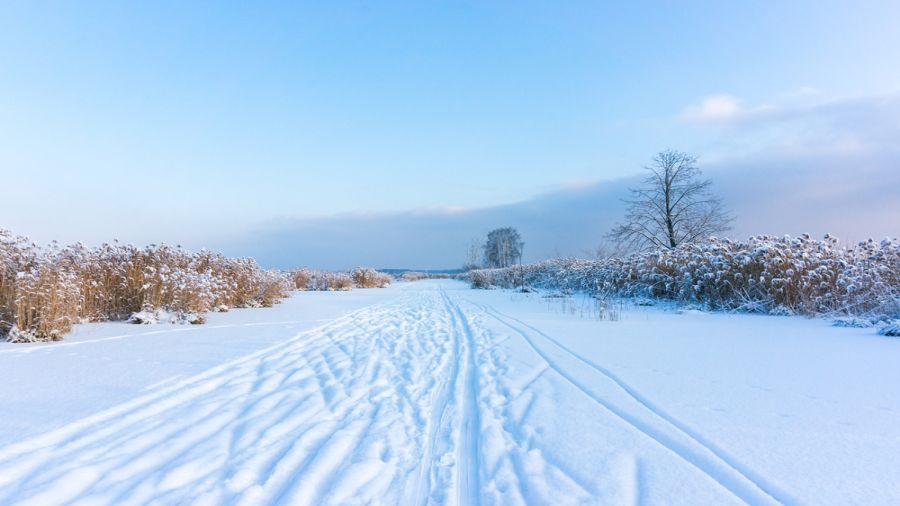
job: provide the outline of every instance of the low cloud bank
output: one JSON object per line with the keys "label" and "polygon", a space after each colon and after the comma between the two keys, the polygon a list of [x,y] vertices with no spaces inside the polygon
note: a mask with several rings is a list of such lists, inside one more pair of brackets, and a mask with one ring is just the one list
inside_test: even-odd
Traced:
{"label": "low cloud bank", "polygon": [[[603,182],[550,192],[529,200],[502,206],[459,211],[421,211],[387,214],[354,214],[320,218],[279,220],[258,226],[255,231],[216,247],[232,255],[252,255],[263,265],[272,267],[313,266],[341,269],[357,265],[419,269],[456,267],[463,263],[466,247],[472,239],[481,239],[490,229],[500,226],[518,227],[525,241],[525,261],[535,261],[559,255],[589,256],[603,241],[604,234],[622,217],[627,188],[637,182],[637,178]],[[829,232],[849,241],[900,235],[900,153],[844,153],[821,155],[785,155],[766,158],[751,158],[703,166],[706,174],[714,180],[714,187],[737,218],[730,236],[742,238],[764,233],[774,235],[809,233],[817,237]]]}

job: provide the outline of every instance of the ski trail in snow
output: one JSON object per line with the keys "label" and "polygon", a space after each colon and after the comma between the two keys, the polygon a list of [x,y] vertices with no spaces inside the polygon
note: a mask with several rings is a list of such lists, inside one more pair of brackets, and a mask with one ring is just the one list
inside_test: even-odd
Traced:
{"label": "ski trail in snow", "polygon": [[430,414],[428,381],[444,380],[442,373],[433,378],[426,371],[445,371],[454,361],[445,357],[450,348],[443,344],[448,334],[434,331],[448,324],[446,312],[434,311],[441,300],[433,294],[420,299],[367,308],[277,346],[151,393],[139,399],[35,439],[0,449],[0,503],[67,503],[89,498],[99,503],[190,502],[201,500],[248,504],[289,502],[297,504],[340,503],[390,497],[419,465],[414,451],[421,445],[421,418]]}
{"label": "ski trail in snow", "polygon": [[459,504],[596,504],[606,502],[595,496],[593,486],[583,482],[564,466],[547,458],[539,444],[510,411],[508,398],[501,383],[507,368],[502,357],[497,353],[497,345],[509,339],[506,335],[495,336],[482,326],[481,311],[473,313],[459,303],[457,295],[448,299],[451,312],[456,315],[460,331],[468,345],[470,370],[467,376],[469,406],[473,409],[467,410],[466,437],[462,450],[469,459],[460,470],[462,484]]}
{"label": "ski trail in snow", "polygon": [[286,339],[281,343],[191,377],[166,380],[145,390],[140,397],[40,436],[0,448],[0,504],[417,504],[643,504],[648,459],[629,446],[602,453],[590,434],[582,435],[585,446],[597,451],[604,475],[573,462],[565,448],[554,448],[533,420],[565,416],[565,411],[544,413],[556,392],[573,392],[560,400],[580,414],[623,429],[688,475],[696,477],[694,485],[714,489],[708,496],[759,504],[790,502],[785,495],[735,463],[725,452],[671,417],[617,376],[527,323],[430,284],[392,301],[367,307]]}
{"label": "ski trail in snow", "polygon": [[460,388],[463,406],[463,410],[460,431],[461,435],[460,454],[458,479],[459,483],[459,496],[461,503],[476,506],[481,504],[480,493],[481,489],[480,485],[479,462],[480,457],[479,446],[479,434],[481,429],[479,413],[478,388],[478,365],[474,355],[476,355],[474,338],[469,322],[457,304],[453,303],[444,291],[441,292],[450,313],[453,324],[453,330],[455,335],[464,337],[465,349],[465,364],[464,379]]}
{"label": "ski trail in snow", "polygon": [[[435,389],[434,400],[427,428],[428,435],[423,450],[422,459],[416,486],[415,503],[419,505],[427,504],[435,498],[431,493],[442,478],[439,474],[447,474],[442,472],[441,466],[447,463],[446,458],[453,445],[451,437],[453,432],[452,426],[457,399],[455,389],[459,375],[460,345],[458,334],[451,327],[446,328],[448,342],[452,343],[450,361],[446,366],[449,370],[446,381],[441,381]],[[446,296],[442,294],[445,311],[448,307]]]}
{"label": "ski trail in snow", "polygon": [[[781,504],[795,502],[784,498],[784,494],[773,486],[751,478],[753,474],[745,471],[725,456],[723,452],[697,436],[683,425],[664,413],[613,374],[591,362],[556,340],[532,326],[500,312],[488,305],[476,305],[480,309],[520,335],[536,353],[546,361],[547,365],[567,381],[619,418],[711,477],[742,500],[750,504]],[[560,365],[543,346],[539,345],[535,337],[539,337],[555,346],[566,354],[600,374],[628,396],[631,406],[614,398],[599,396],[593,389]]]}
{"label": "ski trail in snow", "polygon": [[13,348],[0,350],[0,354],[26,354],[60,348],[67,348],[85,345],[125,339],[136,337],[142,337],[179,332],[206,331],[215,329],[288,325],[313,322],[320,322],[325,320],[313,319],[315,320],[292,320],[269,322],[258,322],[234,324],[206,325],[186,325],[176,326],[179,324],[158,324],[161,328],[144,332],[120,334],[110,336],[66,342],[44,343],[32,343],[22,344]]}
{"label": "ski trail in snow", "polygon": [[797,502],[788,493],[769,483],[762,477],[741,465],[732,456],[696,431],[667,413],[650,400],[641,394],[637,390],[608,369],[585,357],[555,338],[517,318],[501,313],[490,306],[489,311],[520,324],[551,343],[571,356],[607,378],[614,383],[629,396],[649,411],[704,447],[717,457],[723,463],[732,468],[765,492],[774,499],[782,503],[792,503]]}

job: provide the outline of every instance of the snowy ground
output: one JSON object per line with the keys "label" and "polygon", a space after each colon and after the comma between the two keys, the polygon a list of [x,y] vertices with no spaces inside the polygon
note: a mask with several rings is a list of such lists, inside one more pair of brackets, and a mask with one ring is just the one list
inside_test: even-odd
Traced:
{"label": "snowy ground", "polygon": [[580,504],[900,504],[900,340],[877,336],[872,329],[838,329],[822,320],[625,308],[620,321],[596,321],[581,306],[503,291],[470,291],[461,282],[424,282],[346,293],[300,293],[277,308],[216,313],[205,327],[86,325],[60,344],[0,346],[0,504]]}

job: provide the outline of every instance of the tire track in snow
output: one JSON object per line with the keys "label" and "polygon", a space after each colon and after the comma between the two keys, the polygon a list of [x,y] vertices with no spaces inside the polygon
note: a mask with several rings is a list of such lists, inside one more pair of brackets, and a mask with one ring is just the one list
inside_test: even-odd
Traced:
{"label": "tire track in snow", "polygon": [[[606,374],[600,369],[544,333],[517,319],[501,313],[492,307],[467,301],[522,337],[534,352],[540,356],[557,374],[615,416],[667,449],[683,460],[714,480],[741,500],[749,504],[789,504],[795,502],[770,485],[756,481],[730,461],[683,429],[681,424],[653,409],[652,404],[635,396],[636,391]],[[535,335],[543,338],[571,357],[585,365],[624,392],[640,409],[636,412],[628,409],[598,395],[589,387],[563,368],[541,347],[536,343]],[[650,415],[659,422],[653,424],[643,420],[640,411]]]}

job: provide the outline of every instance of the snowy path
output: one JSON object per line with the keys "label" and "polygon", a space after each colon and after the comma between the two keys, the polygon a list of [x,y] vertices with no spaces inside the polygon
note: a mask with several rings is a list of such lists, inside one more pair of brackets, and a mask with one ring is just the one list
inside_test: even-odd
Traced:
{"label": "snowy path", "polygon": [[159,385],[139,398],[29,440],[0,448],[0,504],[667,504],[791,504],[799,501],[670,414],[610,370],[551,335],[462,291],[437,284],[357,311],[277,345],[178,382]]}

